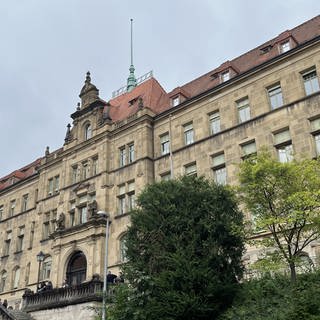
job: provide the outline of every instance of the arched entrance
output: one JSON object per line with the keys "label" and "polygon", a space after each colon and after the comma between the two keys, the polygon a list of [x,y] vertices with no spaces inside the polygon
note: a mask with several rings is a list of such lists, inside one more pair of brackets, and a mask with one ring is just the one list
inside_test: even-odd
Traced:
{"label": "arched entrance", "polygon": [[72,256],[69,261],[67,269],[67,281],[69,285],[78,285],[85,281],[86,277],[87,263],[86,258],[82,251],[76,251]]}

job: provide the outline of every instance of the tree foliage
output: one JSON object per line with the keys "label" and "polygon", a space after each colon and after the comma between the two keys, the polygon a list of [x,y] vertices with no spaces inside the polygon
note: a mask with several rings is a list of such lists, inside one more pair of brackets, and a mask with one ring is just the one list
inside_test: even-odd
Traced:
{"label": "tree foliage", "polygon": [[138,209],[132,213],[132,223],[128,230],[127,237],[127,255],[128,261],[124,268],[125,276],[129,283],[128,288],[122,289],[119,296],[109,312],[109,318],[118,320],[123,319],[147,319],[178,320],[215,319],[232,301],[242,274],[241,258],[244,250],[243,237],[243,224],[242,213],[238,210],[234,194],[228,189],[210,182],[202,177],[183,177],[177,180],[164,181],[150,185],[141,193],[138,199]]}
{"label": "tree foliage", "polygon": [[260,243],[264,246],[275,249],[274,254],[280,254],[282,258],[289,267],[293,283],[296,278],[296,266],[300,261],[302,257],[304,249],[313,241],[320,237],[320,231],[319,227],[320,217],[320,162],[317,160],[304,160],[299,162],[281,163],[271,157],[271,155],[265,152],[260,152],[258,156],[249,158],[241,164],[240,171],[241,192],[242,198],[248,210],[254,218],[255,226],[254,232],[263,230],[271,233],[271,237],[261,237]]}

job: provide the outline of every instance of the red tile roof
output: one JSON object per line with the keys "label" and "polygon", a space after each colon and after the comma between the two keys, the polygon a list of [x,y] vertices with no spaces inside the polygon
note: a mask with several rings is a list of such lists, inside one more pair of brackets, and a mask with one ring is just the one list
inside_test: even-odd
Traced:
{"label": "red tile roof", "polygon": [[2,190],[12,185],[13,184],[29,177],[36,173],[36,168],[41,162],[41,158],[40,158],[29,164],[18,170],[13,171],[13,172],[6,176],[1,178],[0,181],[0,190]]}
{"label": "red tile roof", "polygon": [[[113,121],[121,121],[138,111],[139,98],[143,98],[143,105],[151,110],[156,114],[163,112],[171,107],[170,98],[177,94],[183,94],[185,98],[190,98],[215,87],[220,84],[220,77],[212,77],[231,68],[235,75],[243,73],[279,55],[279,51],[278,44],[287,39],[292,39],[293,45],[300,45],[320,35],[320,15],[319,15],[292,29],[283,32],[273,39],[238,57],[230,61],[226,61],[217,68],[167,93],[165,91],[156,79],[152,78],[140,84],[131,91],[110,100],[110,116]],[[16,182],[31,176],[35,171],[35,167],[40,163],[41,159],[37,159],[36,161],[0,179],[0,190],[4,189],[12,184],[12,177]],[[261,49],[269,47],[264,53]]]}
{"label": "red tile roof", "polygon": [[125,119],[131,115],[137,112],[138,108],[138,102],[139,98],[142,98],[144,107],[151,109],[156,114],[160,113],[166,109],[169,105],[169,97],[165,91],[155,78],[150,78],[150,79],[142,83],[133,89],[131,92],[125,93],[109,101],[110,105],[110,116],[113,121],[119,121]]}

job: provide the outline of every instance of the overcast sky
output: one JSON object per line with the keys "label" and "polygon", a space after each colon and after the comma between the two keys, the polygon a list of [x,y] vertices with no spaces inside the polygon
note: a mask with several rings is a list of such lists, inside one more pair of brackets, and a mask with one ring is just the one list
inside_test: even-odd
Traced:
{"label": "overcast sky", "polygon": [[0,149],[0,178],[44,155],[46,145],[53,151],[63,145],[67,125],[79,99],[78,95],[85,79],[85,73],[90,70],[93,83],[100,89],[100,97],[106,100],[110,99],[112,92],[126,83],[130,61],[130,18],[134,18],[134,62],[137,77],[153,69],[155,77],[167,92],[213,69],[226,60],[230,60],[274,37],[285,30],[290,29],[319,14],[320,0],[271,0],[267,1],[249,0],[163,0],[159,1],[145,0],[127,1],[123,0],[0,0],[0,39],[1,43],[0,60],[0,126],[1,130]]}

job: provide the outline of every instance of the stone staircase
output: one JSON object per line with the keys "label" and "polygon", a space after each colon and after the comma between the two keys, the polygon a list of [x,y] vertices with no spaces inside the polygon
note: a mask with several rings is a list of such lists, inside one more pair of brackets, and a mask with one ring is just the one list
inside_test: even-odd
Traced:
{"label": "stone staircase", "polygon": [[11,310],[4,308],[0,303],[0,320],[33,320],[33,318],[28,314],[19,310]]}

